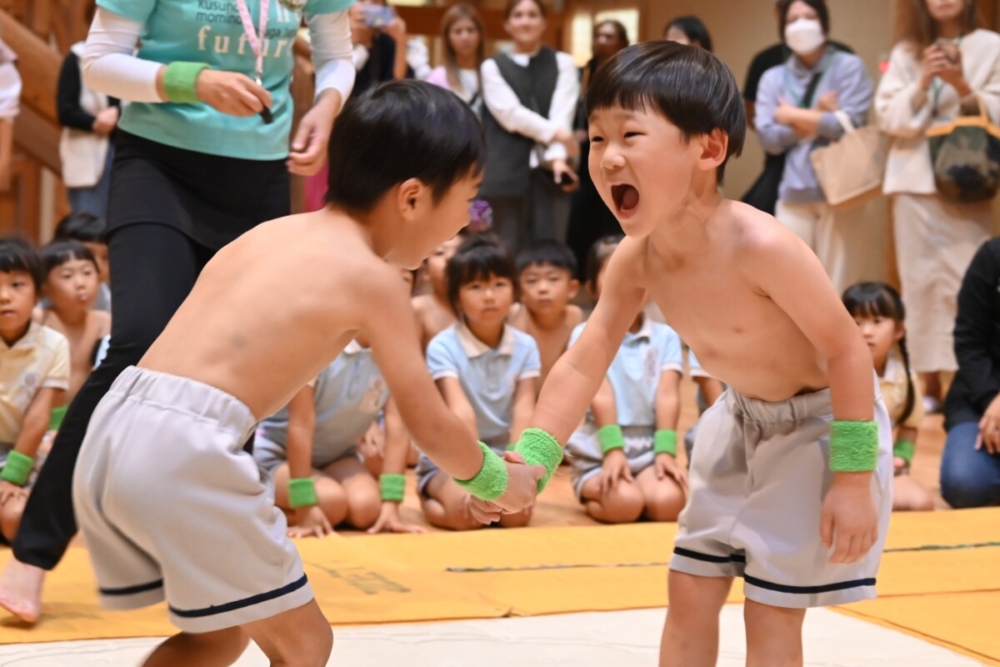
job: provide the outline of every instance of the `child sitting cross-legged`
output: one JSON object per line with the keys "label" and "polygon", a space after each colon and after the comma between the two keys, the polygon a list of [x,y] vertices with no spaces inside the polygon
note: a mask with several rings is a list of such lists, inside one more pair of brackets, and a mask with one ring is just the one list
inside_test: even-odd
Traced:
{"label": "child sitting cross-legged", "polygon": [[[477,236],[464,241],[447,265],[447,279],[449,300],[459,321],[433,338],[427,350],[427,363],[432,376],[450,409],[465,421],[470,431],[501,456],[510,443],[516,442],[533,411],[537,392],[536,384],[541,368],[538,348],[533,338],[505,323],[515,297],[515,266],[505,248],[493,237]],[[417,467],[418,489],[427,520],[434,526],[456,530],[468,530],[483,527],[470,512],[471,496],[437,468],[427,457],[421,456]],[[502,514],[499,524],[504,527],[525,526],[532,514],[529,508],[514,514]]]}
{"label": "child sitting cross-legged", "polygon": [[[631,523],[642,517],[655,521],[675,521],[685,503],[686,472],[677,462],[677,427],[680,413],[679,386],[683,371],[681,339],[668,325],[652,322],[641,310],[625,337],[592,404],[585,422],[568,440],[567,449],[571,464],[575,490],[589,515],[600,521],[610,523]],[[607,264],[621,237],[605,237],[593,245],[587,265],[587,285],[595,299],[599,299]],[[571,347],[584,331],[585,322],[574,329],[570,342]]]}

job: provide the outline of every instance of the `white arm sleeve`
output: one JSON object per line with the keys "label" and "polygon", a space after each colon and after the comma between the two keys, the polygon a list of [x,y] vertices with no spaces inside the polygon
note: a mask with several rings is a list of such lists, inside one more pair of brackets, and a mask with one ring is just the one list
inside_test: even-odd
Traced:
{"label": "white arm sleeve", "polygon": [[[578,72],[572,57],[564,53],[557,53],[558,68],[558,77],[550,107],[549,120],[561,127],[571,131],[580,96],[580,84]],[[546,162],[567,158],[567,151],[565,145],[561,143],[553,143],[546,148],[544,158]]]}
{"label": "white arm sleeve", "polygon": [[356,74],[354,62],[354,50],[351,39],[351,25],[347,10],[339,12],[306,16],[306,21],[309,29],[313,63],[315,68],[315,86],[317,98],[323,90],[333,88],[340,92],[342,100],[345,104],[352,91]]}
{"label": "white arm sleeve", "polygon": [[481,67],[481,82],[483,90],[483,99],[490,112],[502,128],[508,132],[524,135],[539,143],[550,144],[560,125],[523,106],[514,91],[503,77],[494,60],[486,60]]}
{"label": "white arm sleeve", "polygon": [[142,23],[126,19],[106,9],[98,7],[86,43],[82,64],[82,68],[85,85],[94,90],[124,100],[139,102],[164,102],[158,94],[156,84],[158,73],[163,64],[140,59],[134,55],[143,27]]}

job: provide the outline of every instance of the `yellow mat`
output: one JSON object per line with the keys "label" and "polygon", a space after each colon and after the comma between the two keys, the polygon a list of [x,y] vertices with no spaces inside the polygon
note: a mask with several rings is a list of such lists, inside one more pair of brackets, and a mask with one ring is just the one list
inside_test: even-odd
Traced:
{"label": "yellow mat", "polygon": [[[402,535],[343,537],[301,541],[298,545],[322,610],[334,625],[493,617],[656,607],[666,605],[666,567],[677,526],[642,524],[610,527],[576,527]],[[1000,509],[894,516],[879,578],[880,600],[846,607],[846,611],[1000,663],[1000,631],[982,632],[983,623],[996,622],[1000,582]],[[102,612],[97,606],[92,576],[85,550],[73,548],[47,582],[45,616],[35,629],[27,631],[8,620],[0,622],[0,643],[165,635],[172,632],[163,607],[131,613]],[[995,611],[978,616],[973,609],[981,603]],[[737,584],[729,600],[739,601],[741,587]]]}

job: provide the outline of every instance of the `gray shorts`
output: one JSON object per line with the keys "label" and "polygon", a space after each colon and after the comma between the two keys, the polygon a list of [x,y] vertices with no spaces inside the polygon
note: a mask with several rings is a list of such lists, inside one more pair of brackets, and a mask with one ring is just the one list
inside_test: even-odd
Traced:
{"label": "gray shorts", "polygon": [[[440,471],[440,467],[421,452],[415,470],[418,494],[423,498],[429,497],[426,491],[426,487],[434,476]],[[491,450],[499,456],[503,457],[506,451],[507,443],[508,438],[504,437],[491,442],[485,443],[491,447]],[[497,444],[500,442],[504,444]]]}
{"label": "gray shorts", "polygon": [[689,473],[690,489],[687,506],[679,517],[679,530],[670,569],[699,576],[742,576],[745,596],[757,602],[773,606],[799,608],[845,604],[875,597],[876,578],[892,507],[892,433],[888,413],[876,384],[875,417],[879,425],[879,456],[871,487],[878,515],[878,541],[861,561],[851,564],[829,564],[830,553],[820,539],[821,504],[833,478],[829,468],[829,442],[832,411],[828,390],[800,396],[776,404],[744,397],[731,389],[701,417]]}
{"label": "gray shorts", "polygon": [[[271,475],[283,464],[287,463],[287,447],[265,437],[258,429],[254,442],[254,458],[263,470]],[[311,463],[313,469],[322,470],[331,464],[346,458],[353,458],[360,459],[355,444],[340,448],[326,447],[321,447],[314,445],[313,457]]]}
{"label": "gray shorts", "polygon": [[257,464],[243,448],[255,426],[255,418],[244,404],[218,389],[184,378],[131,367],[119,376],[92,416],[75,471],[73,483],[74,508],[96,571],[102,605],[114,609],[135,609],[167,599],[171,621],[185,632],[210,632],[267,618],[307,603],[314,598],[295,547],[286,536],[286,520],[267,492]]}
{"label": "gray shorts", "polygon": [[[603,455],[597,438],[595,425],[589,420],[572,434],[566,445],[567,457],[570,463],[573,487],[578,499],[582,502],[582,487],[588,480],[600,473],[603,462]],[[625,444],[624,452],[628,461],[631,473],[635,475],[652,465],[655,461],[654,444],[655,429],[653,427],[625,426],[622,430]]]}

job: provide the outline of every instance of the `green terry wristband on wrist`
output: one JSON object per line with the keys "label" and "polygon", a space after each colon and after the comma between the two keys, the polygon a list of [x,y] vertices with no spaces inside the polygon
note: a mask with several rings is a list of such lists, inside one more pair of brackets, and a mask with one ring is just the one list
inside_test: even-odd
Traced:
{"label": "green terry wristband on wrist", "polygon": [[915,446],[913,442],[904,439],[900,439],[895,443],[893,452],[895,457],[903,458],[907,467],[911,464],[915,451]]}
{"label": "green terry wristband on wrist", "polygon": [[405,488],[405,476],[402,474],[384,474],[380,476],[379,480],[380,492],[382,501],[387,502],[402,502],[404,498]]}
{"label": "green terry wristband on wrist", "polygon": [[484,455],[482,467],[476,476],[468,480],[454,480],[458,485],[479,499],[486,501],[496,500],[506,492],[508,481],[508,472],[503,459],[496,455],[486,444],[479,442],[478,444]]}
{"label": "green terry wristband on wrist", "polygon": [[548,433],[541,429],[533,428],[524,431],[521,435],[519,442],[515,451],[520,454],[529,465],[542,465],[547,470],[546,474],[538,483],[538,492],[542,491],[563,459],[563,450],[558,441]]}
{"label": "green terry wristband on wrist", "polygon": [[174,62],[167,65],[163,78],[163,87],[169,101],[175,103],[196,103],[200,101],[196,91],[196,83],[201,71],[209,67],[206,63]]}
{"label": "green terry wristband on wrist", "polygon": [[0,472],[0,479],[20,487],[24,485],[28,479],[34,462],[33,458],[17,451],[11,451],[8,456],[3,468]]}
{"label": "green terry wristband on wrist", "polygon": [[68,405],[53,408],[50,412],[50,420],[48,430],[52,431],[59,429],[66,415],[68,409]]}
{"label": "green terry wristband on wrist", "polygon": [[299,478],[295,479],[290,479],[288,483],[289,503],[292,508],[296,509],[300,507],[316,505],[318,501],[315,488],[315,481],[311,478]]}
{"label": "green terry wristband on wrist", "polygon": [[602,454],[605,455],[610,451],[617,449],[624,449],[624,441],[622,429],[618,424],[610,424],[598,429],[596,433],[598,441],[601,447]]}
{"label": "green terry wristband on wrist", "polygon": [[830,461],[829,465],[832,472],[866,472],[873,471],[877,464],[879,441],[878,424],[873,421],[862,422],[854,421],[836,421],[831,422],[830,453]]}
{"label": "green terry wristband on wrist", "polygon": [[667,429],[656,430],[654,437],[654,454],[667,454],[676,457],[677,453],[677,430]]}

